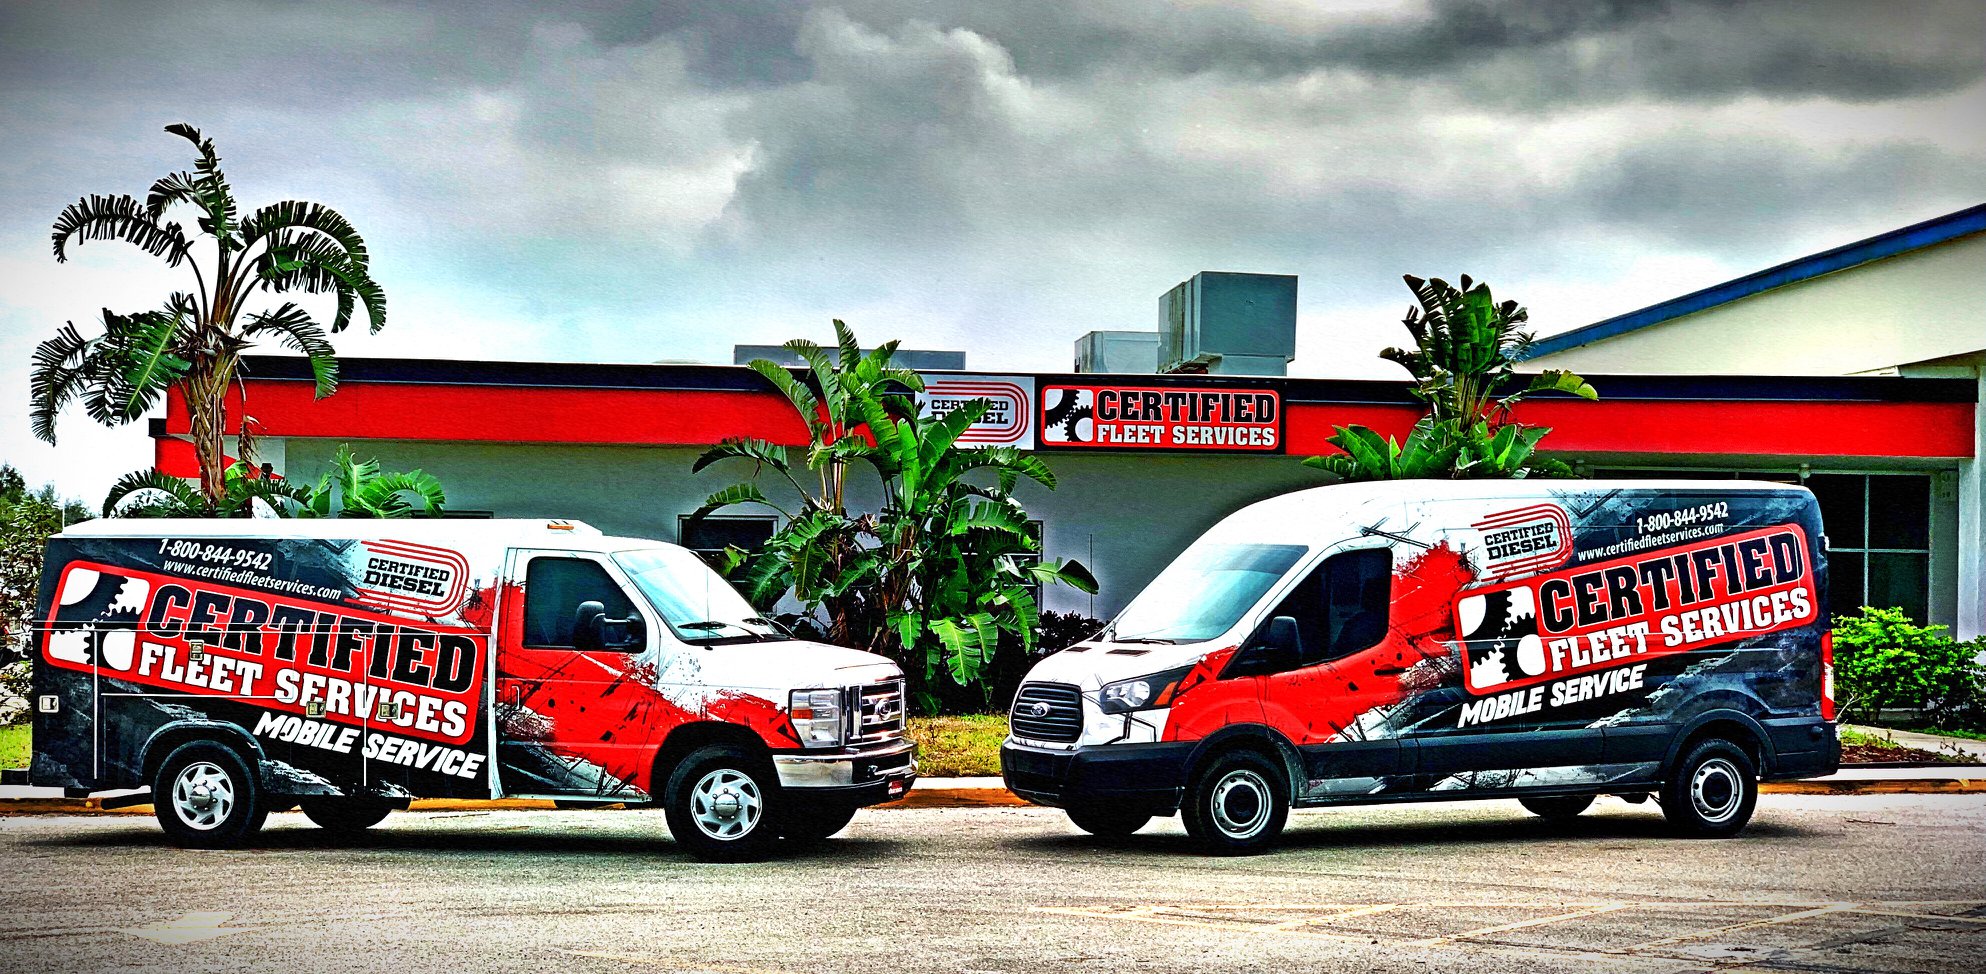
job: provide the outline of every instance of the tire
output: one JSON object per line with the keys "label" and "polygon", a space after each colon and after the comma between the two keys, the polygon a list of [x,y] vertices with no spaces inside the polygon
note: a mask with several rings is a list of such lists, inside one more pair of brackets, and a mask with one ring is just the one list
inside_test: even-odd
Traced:
{"label": "tire", "polygon": [[1131,807],[1115,807],[1096,805],[1075,805],[1065,809],[1072,823],[1083,831],[1099,837],[1112,838],[1126,837],[1135,833],[1149,822],[1153,816],[1150,812]]}
{"label": "tire", "polygon": [[837,804],[811,805],[789,809],[780,828],[781,835],[794,843],[809,844],[823,841],[846,828],[856,813],[857,807]]}
{"label": "tire", "polygon": [[361,832],[383,821],[394,808],[391,804],[381,800],[363,797],[312,796],[300,799],[299,804],[306,817],[321,828],[331,832],[351,834]]}
{"label": "tire", "polygon": [[172,844],[187,848],[225,849],[243,846],[261,829],[268,812],[258,781],[248,761],[233,749],[212,741],[194,741],[175,748],[160,765],[152,784],[155,816]]}
{"label": "tire", "polygon": [[1594,797],[1590,795],[1576,796],[1524,797],[1519,799],[1521,805],[1531,813],[1549,821],[1565,821],[1576,817],[1588,809],[1594,803]]}
{"label": "tire", "polygon": [[1285,826],[1289,809],[1287,771],[1258,752],[1242,750],[1220,755],[1200,769],[1190,780],[1181,813],[1187,831],[1206,853],[1216,855],[1240,855],[1258,853],[1273,844]]}
{"label": "tire", "polygon": [[699,860],[719,862],[737,862],[764,859],[775,847],[783,798],[770,762],[735,745],[714,745],[698,749],[686,757],[669,777],[664,800],[666,820],[676,841]]}
{"label": "tire", "polygon": [[1745,827],[1754,811],[1759,792],[1756,766],[1745,750],[1723,739],[1711,739],[1695,744],[1678,763],[1661,792],[1661,806],[1668,823],[1679,835],[1695,838],[1722,838],[1735,835]]}

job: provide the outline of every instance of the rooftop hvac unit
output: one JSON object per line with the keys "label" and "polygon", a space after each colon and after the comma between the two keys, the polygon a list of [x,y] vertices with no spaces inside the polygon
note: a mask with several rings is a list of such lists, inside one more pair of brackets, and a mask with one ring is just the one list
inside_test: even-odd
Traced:
{"label": "rooftop hvac unit", "polygon": [[1075,343],[1075,372],[1082,373],[1150,374],[1158,372],[1158,352],[1160,337],[1156,332],[1122,331],[1104,331],[1098,330],[1082,335]]}
{"label": "rooftop hvac unit", "polygon": [[1297,280],[1296,276],[1222,272],[1201,272],[1167,292],[1160,300],[1159,372],[1186,371],[1233,375],[1282,376],[1294,355]]}

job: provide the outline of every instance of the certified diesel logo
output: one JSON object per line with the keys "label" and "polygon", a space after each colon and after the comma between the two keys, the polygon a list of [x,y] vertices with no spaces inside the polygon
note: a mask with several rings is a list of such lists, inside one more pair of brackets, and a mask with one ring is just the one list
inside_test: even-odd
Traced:
{"label": "certified diesel logo", "polygon": [[1538,504],[1494,514],[1472,525],[1479,533],[1483,553],[1483,578],[1502,577],[1546,570],[1562,564],[1571,553],[1571,528],[1569,516],[1556,504]]}

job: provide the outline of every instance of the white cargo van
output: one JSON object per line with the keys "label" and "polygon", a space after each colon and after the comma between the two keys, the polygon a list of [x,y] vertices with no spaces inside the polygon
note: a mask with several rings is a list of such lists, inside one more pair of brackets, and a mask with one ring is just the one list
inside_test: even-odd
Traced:
{"label": "white cargo van", "polygon": [[1266,500],[1231,514],[1180,554],[1099,636],[1039,662],[1017,693],[1002,759],[1008,787],[1029,800],[1066,809],[1076,826],[1097,834],[1127,834],[1173,811],[1210,852],[1251,852],[1274,841],[1291,807],[1512,796],[1543,817],[1575,816],[1604,794],[1641,802],[1653,794],[1677,829],[1696,836],[1734,835],[1750,819],[1759,780],[1831,774],[1839,760],[1831,697],[1826,548],[1815,498],[1803,488],[1771,483],[1678,481],[1409,481],[1320,487]]}
{"label": "white cargo van", "polygon": [[777,839],[821,839],[843,828],[859,807],[901,797],[916,775],[911,746],[904,737],[904,678],[894,663],[873,654],[794,639],[766,620],[691,551],[661,542],[605,536],[580,522],[501,520],[103,520],[72,527],[50,542],[40,595],[31,783],[79,794],[144,787],[166,834],[186,846],[231,846],[249,840],[272,810],[297,806],[326,829],[365,829],[417,797],[484,799],[530,797],[581,805],[659,803],[678,842],[703,859],[742,859],[766,854]]}

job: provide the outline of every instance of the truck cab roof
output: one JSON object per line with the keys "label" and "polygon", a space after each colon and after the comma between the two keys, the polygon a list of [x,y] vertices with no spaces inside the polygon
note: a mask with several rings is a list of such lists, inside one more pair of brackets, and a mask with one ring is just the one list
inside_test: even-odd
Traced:
{"label": "truck cab roof", "polygon": [[399,540],[429,544],[552,548],[577,551],[608,552],[656,546],[664,541],[608,536],[583,521],[559,519],[301,519],[267,518],[212,519],[161,518],[103,518],[72,525],[59,535],[66,538],[298,539],[361,539],[390,537]]}

